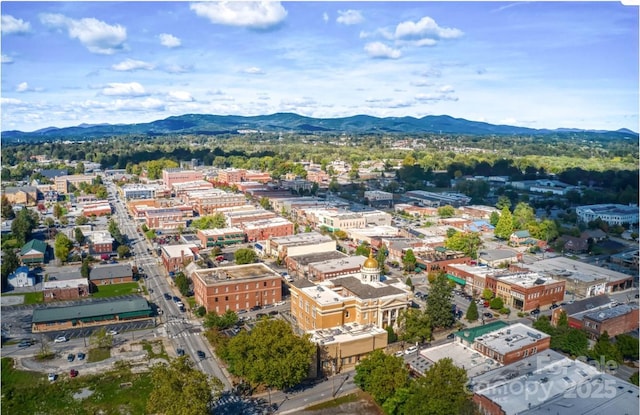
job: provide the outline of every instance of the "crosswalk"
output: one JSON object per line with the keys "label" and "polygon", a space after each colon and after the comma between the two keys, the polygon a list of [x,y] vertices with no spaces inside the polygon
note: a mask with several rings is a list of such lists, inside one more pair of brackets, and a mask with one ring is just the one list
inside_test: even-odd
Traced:
{"label": "crosswalk", "polygon": [[180,320],[170,320],[166,322],[166,331],[169,333],[177,331],[179,332],[168,335],[168,338],[172,339],[177,338],[184,338],[194,336],[202,336],[202,329],[198,327],[185,327],[185,323]]}

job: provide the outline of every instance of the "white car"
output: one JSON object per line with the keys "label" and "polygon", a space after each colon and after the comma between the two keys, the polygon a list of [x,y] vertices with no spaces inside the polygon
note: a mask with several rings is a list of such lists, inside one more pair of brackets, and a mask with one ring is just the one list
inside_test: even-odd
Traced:
{"label": "white car", "polygon": [[407,349],[406,349],[404,353],[407,355],[414,353],[418,351],[418,347],[416,346],[412,346]]}
{"label": "white car", "polygon": [[398,357],[402,357],[404,355],[404,351],[401,350],[396,352],[395,351],[394,356]]}
{"label": "white car", "polygon": [[48,380],[51,382],[55,381],[57,377],[58,376],[54,373],[49,373],[48,376]]}
{"label": "white car", "polygon": [[286,302],[284,301],[279,301],[273,304],[276,306],[281,306],[286,304]]}
{"label": "white car", "polygon": [[68,339],[64,336],[60,336],[54,339],[54,343],[62,343],[67,341]]}
{"label": "white car", "polygon": [[112,336],[114,336],[118,334],[119,333],[115,330],[110,330],[105,334]]}

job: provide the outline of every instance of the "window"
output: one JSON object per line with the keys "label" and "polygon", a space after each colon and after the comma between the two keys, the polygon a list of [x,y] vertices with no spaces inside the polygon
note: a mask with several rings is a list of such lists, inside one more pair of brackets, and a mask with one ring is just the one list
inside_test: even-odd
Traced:
{"label": "window", "polygon": [[236,301],[239,300],[239,295],[237,294],[236,293],[235,298]]}
{"label": "window", "polygon": [[228,292],[229,291],[229,287],[227,286],[225,286],[225,292]]}
{"label": "window", "polygon": [[264,288],[265,287],[267,286],[267,282],[265,280],[263,283]]}
{"label": "window", "polygon": [[350,315],[348,310],[345,310],[345,318],[349,318],[349,314]]}
{"label": "window", "polygon": [[214,303],[215,301],[217,304],[218,300],[218,297],[215,297],[214,299]]}
{"label": "window", "polygon": [[225,296],[225,301],[228,301],[229,299],[229,297],[227,296]]}

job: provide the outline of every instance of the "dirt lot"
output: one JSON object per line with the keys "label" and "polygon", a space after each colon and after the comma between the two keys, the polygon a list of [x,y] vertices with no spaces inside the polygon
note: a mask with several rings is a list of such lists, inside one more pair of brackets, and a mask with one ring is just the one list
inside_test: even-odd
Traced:
{"label": "dirt lot", "polygon": [[334,407],[316,410],[306,410],[302,413],[306,415],[356,415],[354,414],[363,415],[383,415],[384,413],[367,393],[357,392],[359,397],[358,401],[345,403]]}

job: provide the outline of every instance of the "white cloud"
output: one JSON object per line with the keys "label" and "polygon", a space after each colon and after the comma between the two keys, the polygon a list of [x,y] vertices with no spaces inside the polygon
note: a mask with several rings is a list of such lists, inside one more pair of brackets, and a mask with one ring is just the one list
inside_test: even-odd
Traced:
{"label": "white cloud", "polygon": [[360,11],[358,10],[354,10],[350,9],[345,11],[339,10],[338,12],[339,16],[336,18],[336,22],[347,25],[353,25],[361,23],[364,19]]}
{"label": "white cloud", "polygon": [[299,98],[295,98],[285,99],[281,100],[280,105],[285,108],[308,107],[313,107],[317,105],[317,102],[313,98],[309,97],[303,97]]}
{"label": "white cloud", "polygon": [[10,64],[14,62],[13,58],[10,57],[10,56],[2,54],[1,57],[1,63],[4,64]]}
{"label": "white cloud", "polygon": [[199,16],[207,18],[213,23],[234,26],[246,27],[252,29],[267,29],[278,25],[286,18],[287,12],[279,2],[266,1],[250,2],[221,1],[220,2],[195,3],[190,5],[190,9],[192,10]]}
{"label": "white cloud", "polygon": [[192,66],[188,65],[169,64],[164,67],[164,71],[175,74],[191,72],[193,68]]}
{"label": "white cloud", "polygon": [[322,16],[324,22],[327,23],[329,21],[329,17],[328,13],[324,12]]}
{"label": "white cloud", "polygon": [[169,34],[164,33],[159,35],[160,43],[164,46],[168,48],[175,48],[180,46],[182,41],[178,38],[170,34]]}
{"label": "white cloud", "polygon": [[23,101],[13,98],[6,98],[2,97],[4,98],[0,98],[0,103],[3,105],[19,105],[23,104]]}
{"label": "white cloud", "polygon": [[31,28],[29,22],[25,22],[24,20],[16,18],[10,15],[2,15],[0,20],[1,22],[1,35],[9,34],[13,34],[28,33]]}
{"label": "white cloud", "polygon": [[418,101],[427,102],[434,101],[432,102],[439,101],[458,101],[458,98],[445,93],[433,94],[429,94],[431,93],[427,94],[418,94],[414,97]]}
{"label": "white cloud", "polygon": [[167,95],[169,100],[171,101],[188,102],[194,101],[194,99],[189,92],[185,91],[170,91]]}
{"label": "white cloud", "polygon": [[120,99],[113,101],[108,109],[115,111],[135,111],[158,110],[165,110],[165,103],[159,99],[153,98],[147,98],[143,100],[136,100],[128,99],[124,100]]}
{"label": "white cloud", "polygon": [[255,67],[244,68],[243,72],[249,74],[253,74],[257,75],[264,74],[263,70],[261,68]]}
{"label": "white cloud", "polygon": [[455,92],[454,88],[450,85],[442,85],[438,90],[439,92],[444,93],[451,93]]}
{"label": "white cloud", "polygon": [[102,90],[102,95],[111,96],[143,96],[147,95],[146,91],[142,85],[136,82],[132,82],[130,83],[109,83],[107,87]]}
{"label": "white cloud", "polygon": [[413,81],[410,83],[412,86],[421,87],[426,87],[434,85],[430,82],[426,80],[415,80],[417,81]]}
{"label": "white cloud", "polygon": [[417,46],[430,46],[434,44],[440,39],[451,39],[461,37],[463,32],[455,28],[447,28],[441,27],[429,16],[421,18],[418,22],[408,21],[402,22],[397,25],[395,29],[394,36],[396,40],[408,41],[413,43]]}
{"label": "white cloud", "polygon": [[112,66],[112,69],[118,71],[125,71],[146,70],[154,70],[154,65],[143,61],[130,59],[127,59],[123,61]]}
{"label": "white cloud", "polygon": [[505,118],[499,121],[498,122],[499,125],[518,125],[518,120],[512,117],[507,117],[509,118]]}
{"label": "white cloud", "polygon": [[16,87],[16,91],[19,92],[24,92],[29,90],[29,87],[27,82],[22,82]]}
{"label": "white cloud", "polygon": [[79,40],[89,51],[93,53],[110,55],[125,48],[124,42],[127,38],[126,28],[120,25],[110,25],[94,18],[72,19],[60,14],[50,14],[46,13],[40,15],[40,19],[43,24],[49,27],[59,29],[66,29],[70,38]]}
{"label": "white cloud", "polygon": [[366,44],[364,48],[370,57],[377,58],[397,59],[401,57],[401,53],[399,49],[394,49],[386,45],[381,42],[372,42]]}

